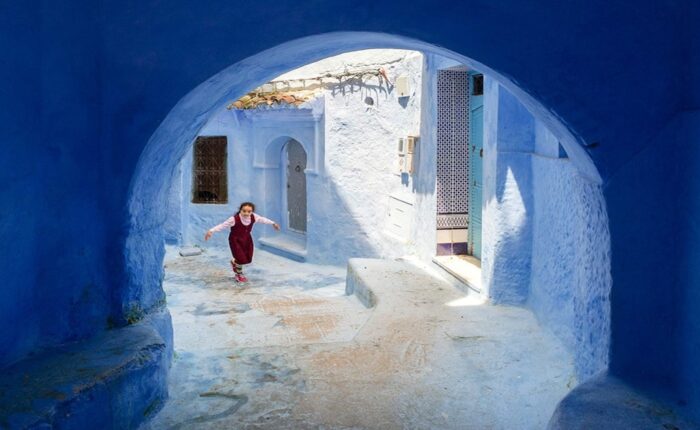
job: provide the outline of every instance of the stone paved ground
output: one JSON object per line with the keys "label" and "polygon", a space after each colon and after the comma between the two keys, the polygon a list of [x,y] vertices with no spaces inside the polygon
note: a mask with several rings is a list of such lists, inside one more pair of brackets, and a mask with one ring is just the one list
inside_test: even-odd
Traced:
{"label": "stone paved ground", "polygon": [[171,248],[167,251],[165,288],[174,325],[176,354],[170,377],[170,400],[146,429],[394,429],[405,428],[428,429],[543,429],[558,402],[576,383],[570,358],[552,336],[542,331],[530,313],[521,308],[480,305],[449,284],[419,268],[398,269],[390,263],[373,267],[379,305],[368,310],[353,296],[344,296],[346,269],[295,262],[258,250],[254,264],[246,271],[251,283],[242,288],[232,282],[226,250],[209,249],[201,256],[181,258]]}

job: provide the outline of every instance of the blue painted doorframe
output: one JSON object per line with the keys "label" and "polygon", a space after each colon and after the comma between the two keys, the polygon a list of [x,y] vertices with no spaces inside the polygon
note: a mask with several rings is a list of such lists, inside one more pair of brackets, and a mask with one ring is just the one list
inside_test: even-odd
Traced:
{"label": "blue painted doorframe", "polygon": [[[482,204],[483,182],[483,81],[483,74],[476,72],[469,73],[471,95],[469,99],[470,119],[470,131],[469,142],[470,146],[469,199],[469,218],[468,241],[469,253],[481,260],[482,238]],[[481,80],[480,84],[475,84],[475,80]]]}

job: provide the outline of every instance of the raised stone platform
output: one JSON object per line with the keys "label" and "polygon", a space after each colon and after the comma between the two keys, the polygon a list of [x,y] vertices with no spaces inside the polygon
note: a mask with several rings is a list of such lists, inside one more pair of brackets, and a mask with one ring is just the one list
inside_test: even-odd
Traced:
{"label": "raised stone platform", "polygon": [[167,375],[172,355],[172,332],[170,316],[165,308],[151,314],[138,323],[122,328],[110,330],[92,339],[64,346],[24,360],[4,369],[0,378],[0,429],[46,428],[79,429],[102,428],[128,429],[137,427],[160,409],[167,397]]}
{"label": "raised stone platform", "polygon": [[[570,357],[555,337],[540,327],[529,310],[517,307],[490,305],[475,291],[458,289],[438,271],[417,261],[369,259],[349,259],[346,292],[354,295],[366,306],[373,308],[373,315],[354,340],[373,346],[356,359],[381,369],[381,373],[370,375],[378,382],[372,385],[374,392],[395,390],[392,394],[397,401],[398,428],[540,429],[545,427],[558,402],[577,384]],[[346,381],[367,376],[368,370],[344,377]],[[376,403],[368,404],[357,406],[358,410],[374,408]],[[389,383],[384,379],[387,373],[398,378]],[[414,409],[410,412],[399,409],[409,405]],[[384,428],[378,424],[367,428]]]}
{"label": "raised stone platform", "polygon": [[[436,368],[450,356],[456,357],[450,363],[454,366],[463,366],[472,379],[456,373],[450,375],[450,384],[462,388],[459,405],[455,403],[453,411],[469,408],[489,398],[496,413],[489,408],[464,417],[465,428],[544,428],[546,424],[540,424],[528,414],[539,415],[540,420],[549,412],[548,430],[574,430],[595,429],[638,430],[654,429],[663,430],[698,429],[697,423],[689,422],[678,414],[684,412],[676,405],[669,405],[637,391],[615,378],[604,375],[580,385],[567,394],[556,406],[547,403],[556,394],[556,385],[566,373],[562,360],[571,360],[560,351],[556,354],[543,354],[549,349],[561,348],[533,321],[527,318],[528,311],[520,308],[484,304],[474,292],[450,301],[451,288],[408,262],[370,259],[350,259],[348,266],[346,294],[355,294],[365,306],[375,308],[375,313],[362,332],[380,332],[380,327],[391,326],[396,311],[409,312],[415,325],[410,331],[412,340],[420,339],[433,315],[440,320],[441,331],[455,343],[443,348],[436,354],[441,358],[431,361],[431,367]],[[574,388],[577,383],[573,373],[568,375],[567,388]],[[449,349],[470,344],[471,349],[460,349],[457,355]],[[534,398],[541,395],[540,389],[550,391],[549,397]],[[473,393],[482,393],[483,397],[476,396],[467,401]],[[519,390],[520,396],[514,396],[512,390]],[[432,340],[433,349],[439,345]],[[460,318],[453,318],[456,310]],[[566,391],[559,387],[561,395]]]}
{"label": "raised stone platform", "polygon": [[374,307],[377,303],[377,297],[369,286],[371,281],[365,277],[373,275],[372,271],[368,270],[367,266],[362,264],[363,260],[355,259],[351,259],[348,265],[346,285],[346,295],[355,295],[363,305],[368,308]]}

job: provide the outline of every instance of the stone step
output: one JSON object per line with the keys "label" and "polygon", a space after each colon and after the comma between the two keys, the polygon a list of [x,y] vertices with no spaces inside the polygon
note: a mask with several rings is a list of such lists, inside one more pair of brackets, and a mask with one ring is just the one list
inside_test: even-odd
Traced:
{"label": "stone step", "polygon": [[258,241],[259,245],[266,250],[274,254],[296,261],[305,262],[307,258],[307,254],[305,244],[301,240],[297,238],[280,234],[273,236],[260,238]]}
{"label": "stone step", "polygon": [[377,302],[377,298],[376,296],[369,286],[370,284],[369,279],[365,279],[372,271],[368,271],[366,266],[361,259],[350,259],[348,263],[346,286],[346,295],[355,295],[364,306],[368,308],[371,308],[375,306]]}
{"label": "stone step", "polygon": [[380,297],[385,302],[391,302],[392,306],[402,303],[407,299],[411,300],[416,293],[424,293],[428,291],[441,291],[445,293],[463,295],[459,290],[443,279],[429,273],[425,270],[408,261],[400,260],[391,260],[360,258],[353,258],[348,261],[346,288],[346,295],[355,295],[367,307],[376,307],[379,303]]}
{"label": "stone step", "polygon": [[471,256],[458,256],[437,256],[432,259],[433,263],[445,274],[448,279],[453,278],[457,286],[462,289],[468,288],[478,293],[483,293],[481,278],[481,262],[477,259]]}

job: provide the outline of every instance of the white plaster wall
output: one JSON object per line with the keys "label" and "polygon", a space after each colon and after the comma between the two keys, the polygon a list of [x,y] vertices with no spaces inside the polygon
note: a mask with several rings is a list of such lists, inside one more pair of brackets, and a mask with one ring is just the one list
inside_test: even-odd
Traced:
{"label": "white plaster wall", "polygon": [[[355,256],[397,257],[414,251],[413,244],[405,240],[400,240],[387,233],[390,195],[396,196],[411,203],[415,201],[411,176],[397,174],[397,142],[400,137],[420,134],[420,123],[422,54],[409,51],[388,51],[392,55],[378,56],[375,50],[352,63],[357,66],[373,68],[384,67],[392,82],[401,74],[410,78],[411,97],[399,99],[393,87],[375,78],[367,79],[363,85],[338,85],[328,90],[325,95],[326,193],[338,197],[325,201],[331,205],[314,212],[313,224],[325,227],[315,242],[319,255],[330,257],[337,252],[342,258]],[[362,243],[364,249],[358,249],[352,242],[354,236]],[[364,101],[370,96],[375,104],[369,105]],[[336,217],[342,217],[346,222],[335,222]],[[345,66],[338,62],[341,71]],[[350,58],[350,53],[340,57]]]}
{"label": "white plaster wall", "polygon": [[[391,50],[369,50],[345,54],[310,65],[276,79],[311,77],[340,72],[347,69],[385,69],[392,83],[400,74],[410,77],[411,97],[398,98],[392,84],[376,77],[366,77],[363,82],[338,83],[327,87],[319,99],[302,107],[318,111],[317,103],[323,103],[322,135],[325,149],[320,152],[325,168],[318,175],[307,173],[308,216],[307,251],[309,261],[344,264],[349,257],[394,257],[415,253],[416,244],[407,238],[398,238],[387,232],[390,196],[414,203],[417,191],[410,176],[397,174],[397,138],[420,133],[423,55],[413,51]],[[242,200],[255,201],[261,214],[275,218],[283,216],[277,201],[282,196],[274,191],[279,176],[271,174],[272,170],[255,168],[254,154],[277,136],[291,135],[307,146],[313,135],[313,126],[306,125],[301,128],[288,122],[289,108],[278,111],[283,121],[253,121],[251,112],[220,110],[202,129],[198,135],[224,135],[228,137],[229,205],[191,204],[191,179],[192,150],[182,160],[180,198],[183,228],[182,243],[203,245],[202,236],[207,229],[234,213]],[[434,221],[434,202],[432,207],[420,207],[427,212],[412,216],[411,222]],[[226,246],[226,234],[218,234],[206,246]],[[434,176],[434,166],[423,166],[413,176]],[[264,225],[256,229],[256,236],[271,234]],[[172,219],[168,223],[174,229],[177,224],[174,208],[171,204]],[[264,112],[271,119],[278,112]],[[372,98],[373,104],[366,103],[368,96]],[[434,247],[434,236],[430,246]]]}

